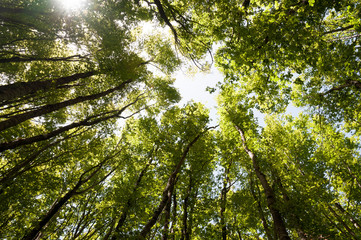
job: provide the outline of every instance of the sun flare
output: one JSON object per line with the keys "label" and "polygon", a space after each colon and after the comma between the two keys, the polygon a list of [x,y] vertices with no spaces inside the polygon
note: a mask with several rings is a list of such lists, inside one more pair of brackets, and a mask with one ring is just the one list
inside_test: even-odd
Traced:
{"label": "sun flare", "polygon": [[58,4],[63,8],[68,11],[74,11],[79,10],[85,6],[86,0],[57,0]]}

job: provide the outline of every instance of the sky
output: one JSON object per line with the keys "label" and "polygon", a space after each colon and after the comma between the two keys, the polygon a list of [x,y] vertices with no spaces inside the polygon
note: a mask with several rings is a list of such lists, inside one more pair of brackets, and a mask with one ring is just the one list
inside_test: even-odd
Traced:
{"label": "sky", "polygon": [[[179,91],[182,97],[180,104],[181,106],[185,104],[190,101],[199,102],[203,103],[210,111],[210,115],[211,121],[210,125],[214,125],[218,124],[218,118],[216,106],[217,106],[216,98],[218,93],[216,92],[211,94],[205,89],[208,87],[216,87],[216,85],[219,81],[222,82],[224,77],[222,73],[214,66],[212,66],[209,72],[199,72],[199,71],[195,74],[189,74],[185,68],[184,68],[176,72],[176,74],[172,77],[176,78],[174,85]],[[296,118],[302,109],[296,107],[291,103],[286,110],[286,114],[289,114]],[[265,126],[264,117],[265,115],[261,113],[257,110],[252,110],[254,111],[254,115],[258,120],[258,124],[263,127]]]}
{"label": "sky", "polygon": [[194,74],[187,73],[187,70],[184,68],[176,72],[176,74],[172,77],[176,78],[174,85],[179,91],[182,97],[182,101],[178,104],[183,105],[190,101],[200,102],[206,106],[210,111],[211,125],[217,124],[217,119],[218,119],[216,107],[217,103],[216,102],[217,92],[211,94],[205,89],[208,87],[215,87],[218,82],[223,80],[223,76],[213,65],[210,71],[204,72],[198,72]]}

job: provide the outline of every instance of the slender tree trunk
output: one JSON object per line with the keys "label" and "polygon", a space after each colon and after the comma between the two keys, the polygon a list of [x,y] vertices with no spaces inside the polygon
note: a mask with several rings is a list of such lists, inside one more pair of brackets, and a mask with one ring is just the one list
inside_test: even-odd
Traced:
{"label": "slender tree trunk", "polygon": [[[112,155],[107,157],[101,162],[95,166],[92,167],[86,171],[81,174],[78,181],[73,188],[68,191],[65,195],[55,202],[48,212],[44,215],[41,218],[35,225],[21,240],[36,240],[40,238],[42,229],[45,229],[55,215],[60,211],[62,207],[66,205],[69,199],[76,195],[81,194],[91,189],[94,185],[91,186],[79,191],[80,187],[86,183],[97,174],[104,164],[104,163],[113,158],[120,152],[118,151]],[[111,171],[96,184],[98,184],[106,179],[113,171]]]}
{"label": "slender tree trunk", "polygon": [[188,231],[186,237],[188,236],[188,240],[192,239],[193,220],[193,216],[194,210],[196,199],[198,195],[198,188],[196,188],[196,189],[192,195],[191,194],[190,209],[189,214]]}
{"label": "slender tree trunk", "polygon": [[187,145],[181,156],[179,161],[171,175],[169,176],[167,184],[164,190],[162,195],[162,199],[158,206],[153,213],[152,217],[151,218],[146,224],[142,230],[139,236],[139,239],[145,239],[146,236],[157,221],[159,216],[162,212],[169,199],[170,198],[174,188],[176,178],[183,164],[190,149],[200,137],[202,133],[200,133]]}
{"label": "slender tree trunk", "polygon": [[11,117],[7,120],[0,122],[0,131],[2,131],[8,128],[13,127],[29,119],[47,114],[69,106],[74,105],[78,103],[90,100],[94,100],[102,97],[124,88],[129,83],[133,81],[131,80],[127,80],[118,86],[99,93],[94,94],[85,96],[82,96],[62,102],[43,106],[35,110],[14,116]]}
{"label": "slender tree trunk", "polygon": [[242,240],[242,236],[240,231],[237,226],[237,230],[238,238],[240,240]]}
{"label": "slender tree trunk", "polygon": [[66,84],[85,78],[99,74],[95,71],[88,71],[90,72],[78,73],[70,76],[54,79],[42,81],[24,82],[17,82],[12,84],[0,86],[0,103],[3,101],[9,101],[18,98],[23,97],[30,94],[33,94],[39,91],[46,91],[60,86]]}
{"label": "slender tree trunk", "polygon": [[91,116],[79,122],[75,122],[52,131],[51,132],[38,135],[32,137],[19,139],[11,142],[4,143],[0,143],[0,152],[10,149],[14,149],[21,146],[32,144],[37,142],[44,141],[59,135],[65,132],[78,127],[87,126],[91,126],[105,121],[113,118],[120,117],[120,114],[126,110],[130,106],[136,103],[139,99],[138,97],[137,99],[118,110],[115,110],[103,113],[99,115]]}
{"label": "slender tree trunk", "polygon": [[0,15],[1,13],[12,14],[22,14],[34,16],[46,15],[50,15],[51,13],[40,11],[36,9],[32,9],[18,8],[13,8],[0,6]]}
{"label": "slender tree trunk", "polygon": [[[300,240],[305,240],[308,238],[302,229],[302,225],[300,221],[298,216],[292,211],[289,213],[295,225],[297,234],[298,234]],[[287,191],[284,187],[280,178],[277,173],[274,173],[275,176],[276,174],[276,182],[280,189],[282,193],[284,201],[286,202],[290,202],[290,198],[289,197]]]}
{"label": "slender tree trunk", "polygon": [[266,219],[262,208],[261,203],[257,196],[254,190],[254,185],[253,176],[251,176],[250,183],[250,185],[251,193],[254,199],[257,203],[257,207],[261,221],[263,226],[268,240],[273,240],[273,238],[270,230]]}
{"label": "slender tree trunk", "polygon": [[127,217],[130,209],[135,203],[135,195],[137,191],[140,186],[141,181],[148,169],[153,160],[152,154],[154,153],[152,152],[158,150],[156,149],[154,150],[152,150],[150,154],[150,160],[142,170],[139,175],[135,184],[133,188],[131,196],[128,199],[126,204],[118,221],[114,230],[114,234],[112,235],[111,240],[116,240],[120,233],[121,233],[121,229],[124,224]]}
{"label": "slender tree trunk", "polygon": [[176,189],[174,189],[174,191],[172,195],[173,206],[172,223],[170,231],[171,235],[171,239],[173,240],[175,239],[175,235],[177,219],[177,202]]}
{"label": "slender tree trunk", "polygon": [[190,198],[191,193],[192,189],[192,181],[191,172],[189,175],[189,182],[187,192],[183,202],[183,221],[181,235],[181,240],[189,240],[190,238],[190,236],[188,226],[188,210]]}
{"label": "slender tree trunk", "polygon": [[322,213],[327,220],[336,228],[343,234],[349,238],[349,235],[340,228],[328,215],[328,213],[326,213],[323,211]]}
{"label": "slender tree trunk", "polygon": [[6,58],[0,58],[0,64],[3,63],[14,63],[23,62],[42,61],[54,62],[63,61],[80,61],[84,57],[80,55],[76,55],[65,57],[47,57],[29,56],[22,56],[20,55],[18,56]]}
{"label": "slender tree trunk", "polygon": [[343,220],[334,210],[329,204],[328,207],[328,208],[331,212],[336,218],[338,221],[339,222],[343,225],[347,232],[351,235],[353,239],[357,240],[356,234],[355,234]]}
{"label": "slender tree trunk", "polygon": [[335,203],[335,205],[340,212],[347,215],[348,216],[350,220],[353,224],[355,228],[359,228],[360,229],[361,227],[359,222],[349,213],[338,203]]}
{"label": "slender tree trunk", "polygon": [[243,130],[238,126],[236,124],[235,127],[239,133],[240,133],[244,149],[249,156],[252,161],[253,167],[254,170],[264,190],[266,199],[267,199],[267,204],[272,216],[275,228],[277,235],[280,240],[290,240],[290,238],[287,232],[284,221],[279,211],[276,206],[277,201],[273,190],[269,184],[266,177],[259,167],[258,161],[255,154],[248,148],[244,134]]}
{"label": "slender tree trunk", "polygon": [[163,231],[162,240],[168,240],[169,230],[169,225],[171,213],[171,206],[172,200],[171,196],[168,200],[166,207],[165,205],[164,214],[164,222]]}
{"label": "slender tree trunk", "polygon": [[[22,240],[34,240],[39,238],[42,230],[47,226],[54,215],[58,213],[63,206],[66,205],[67,201],[72,197],[77,194],[77,190],[86,182],[91,178],[89,177],[84,180],[81,177],[75,186],[70,190],[58,201],[53,205],[50,209],[41,219],[31,231],[22,238]],[[93,174],[89,176],[94,176],[94,174]]]}
{"label": "slender tree trunk", "polygon": [[[226,208],[226,201],[227,193],[226,189],[223,188],[221,191],[221,202],[220,219],[222,235],[222,240],[227,240],[227,229],[225,221],[225,217],[224,215]],[[226,187],[225,185],[224,187]]]}
{"label": "slender tree trunk", "polygon": [[227,194],[229,190],[228,186],[229,178],[228,173],[229,175],[229,171],[230,165],[229,167],[225,167],[225,177],[223,181],[223,187],[221,191],[221,200],[220,207],[221,205],[220,214],[220,220],[222,236],[222,240],[227,240],[227,230],[225,216],[224,214],[226,210],[227,198]]}
{"label": "slender tree trunk", "polygon": [[105,236],[102,240],[108,240],[111,236],[112,235],[115,224],[115,220],[114,218],[110,224],[110,227]]}
{"label": "slender tree trunk", "polygon": [[[60,156],[69,151],[64,152],[59,155],[52,157],[49,159],[44,160],[44,158],[41,158],[41,161],[35,161],[44,151],[53,146],[67,139],[75,137],[87,131],[86,129],[85,131],[78,133],[76,131],[71,134],[66,136],[63,138],[48,144],[42,147],[42,148],[28,156],[28,157],[7,171],[0,180],[0,194],[2,194],[3,190],[14,182],[13,180],[34,167],[38,166],[54,159],[58,156]],[[71,151],[76,151],[82,148],[82,146],[79,146],[79,148],[72,149]]]}

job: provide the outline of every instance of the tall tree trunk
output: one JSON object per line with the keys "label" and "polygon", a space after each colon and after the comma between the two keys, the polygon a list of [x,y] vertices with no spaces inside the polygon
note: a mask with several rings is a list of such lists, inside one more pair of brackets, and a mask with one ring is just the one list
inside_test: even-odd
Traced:
{"label": "tall tree trunk", "polygon": [[196,199],[198,195],[198,188],[196,188],[196,189],[192,195],[191,194],[190,209],[188,217],[189,215],[188,227],[188,231],[186,236],[188,236],[188,239],[192,239],[193,220],[194,206],[195,208]]}
{"label": "tall tree trunk", "polygon": [[328,205],[328,208],[331,212],[336,218],[344,227],[349,234],[350,235],[351,235],[353,239],[357,240],[358,238],[357,239],[356,235],[343,220],[334,210],[332,207],[333,206]]}
{"label": "tall tree trunk", "polygon": [[242,236],[240,231],[238,227],[236,227],[236,230],[238,235],[238,239],[241,240],[242,240]]}
{"label": "tall tree trunk", "polygon": [[[298,235],[300,240],[305,240],[307,239],[307,235],[305,234],[303,230],[302,225],[298,216],[291,210],[289,213],[290,216],[292,221],[293,221]],[[276,177],[276,182],[282,193],[284,201],[289,203],[290,201],[287,191],[284,187],[280,178],[276,172],[274,172],[274,174]]]}
{"label": "tall tree trunk", "polygon": [[15,55],[19,55],[17,56],[6,58],[0,58],[0,64],[3,63],[12,63],[23,62],[42,61],[54,62],[63,61],[81,61],[82,58],[86,58],[85,57],[80,55],[76,55],[65,57],[45,57],[33,56],[29,56],[17,54],[12,54]]}
{"label": "tall tree trunk", "polygon": [[9,101],[18,98],[23,97],[30,94],[33,94],[39,91],[46,91],[60,86],[66,84],[85,78],[98,74],[98,72],[94,71],[87,71],[89,72],[79,73],[70,76],[47,80],[43,81],[23,82],[17,82],[12,84],[0,86],[0,104],[4,101]]}
{"label": "tall tree trunk", "polygon": [[242,141],[244,149],[249,156],[252,161],[253,168],[264,190],[266,199],[267,199],[267,204],[269,209],[271,213],[277,235],[280,240],[291,240],[287,232],[284,221],[279,211],[276,206],[277,205],[277,201],[273,190],[269,184],[266,177],[259,167],[258,159],[257,159],[255,154],[248,148],[246,140],[243,131],[240,127],[235,124],[235,127],[240,134]]}
{"label": "tall tree trunk", "polygon": [[162,240],[168,240],[169,230],[169,225],[171,213],[171,206],[172,200],[171,196],[168,200],[166,207],[165,205],[164,214],[164,222],[163,231]]}
{"label": "tall tree trunk", "polygon": [[[22,239],[23,240],[34,240],[40,238],[41,232],[50,222],[50,221],[60,210],[67,203],[70,198],[77,194],[78,194],[78,190],[81,186],[92,178],[100,169],[101,165],[97,165],[95,169],[89,176],[84,179],[83,179],[85,175],[89,172],[89,170],[83,173],[80,177],[76,185],[70,190],[53,205],[50,209],[39,221]],[[91,170],[95,168],[91,168],[90,170]]]}
{"label": "tall tree trunk", "polygon": [[10,142],[0,143],[0,152],[10,149],[14,149],[21,146],[27,145],[38,142],[50,139],[72,129],[79,127],[87,126],[91,126],[96,124],[113,118],[120,117],[120,114],[126,110],[130,106],[136,103],[139,99],[139,97],[132,102],[126,105],[122,108],[118,110],[114,110],[93,116],[88,117],[80,122],[75,122],[52,131],[51,132],[42,134],[27,138],[23,138]]}
{"label": "tall tree trunk", "polygon": [[192,177],[190,172],[189,175],[189,182],[186,195],[183,202],[183,216],[181,236],[180,240],[189,240],[190,238],[190,236],[188,227],[188,210],[190,198],[191,193],[192,189]]}
{"label": "tall tree trunk", "polygon": [[359,222],[348,212],[338,203],[335,203],[335,205],[340,212],[347,215],[348,216],[350,220],[353,224],[355,228],[359,228],[360,229],[361,227]]}
{"label": "tall tree trunk", "polygon": [[221,191],[221,200],[220,207],[221,205],[220,212],[220,220],[222,236],[222,240],[227,240],[227,230],[225,216],[224,214],[226,210],[227,198],[227,194],[229,190],[229,187],[227,186],[229,181],[229,175],[228,177],[230,166],[226,167],[225,168],[225,174],[223,182],[223,187]]}
{"label": "tall tree trunk", "polygon": [[39,108],[38,109],[21,114],[16,115],[11,117],[7,120],[0,122],[0,131],[2,131],[8,128],[13,127],[29,119],[47,114],[69,106],[74,105],[78,103],[90,100],[94,100],[102,97],[124,88],[129,83],[133,81],[131,80],[127,80],[122,83],[118,86],[99,93],[94,94],[85,96],[82,96],[72,99],[58,103],[46,105]]}
{"label": "tall tree trunk", "polygon": [[139,239],[145,239],[146,236],[157,221],[159,216],[162,212],[164,208],[172,194],[176,180],[176,178],[183,164],[190,149],[196,142],[200,137],[202,133],[200,133],[187,145],[181,156],[179,161],[171,175],[170,175],[168,179],[167,184],[162,194],[162,199],[158,206],[153,213],[152,217],[151,218],[146,224],[143,228],[141,232],[140,231]]}
{"label": "tall tree trunk", "polygon": [[266,234],[268,240],[273,240],[273,238],[270,230],[265,216],[263,211],[261,203],[259,199],[256,195],[255,191],[254,186],[255,185],[253,180],[253,176],[251,176],[250,183],[251,195],[252,193],[253,198],[257,203],[257,207],[260,218]]}
{"label": "tall tree trunk", "polygon": [[112,234],[111,240],[116,240],[119,235],[120,235],[122,226],[123,226],[128,215],[128,213],[131,207],[134,206],[135,202],[135,195],[137,191],[140,186],[141,181],[149,167],[153,160],[153,151],[157,151],[157,149],[153,149],[150,153],[149,157],[151,157],[149,161],[140,173],[134,186],[130,197],[129,197],[125,206],[122,211],[122,213],[117,223],[116,224],[113,235]]}
{"label": "tall tree trunk", "polygon": [[175,238],[175,235],[177,219],[177,202],[176,189],[174,189],[172,196],[173,208],[172,219],[172,223],[170,231],[171,237],[172,240],[176,239]]}

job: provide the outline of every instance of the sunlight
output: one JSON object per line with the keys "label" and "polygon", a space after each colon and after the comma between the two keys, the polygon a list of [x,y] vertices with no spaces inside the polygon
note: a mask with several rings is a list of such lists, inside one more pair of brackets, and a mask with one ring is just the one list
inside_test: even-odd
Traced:
{"label": "sunlight", "polygon": [[74,11],[79,10],[83,7],[85,6],[86,0],[57,0],[58,4],[63,8],[68,11]]}

